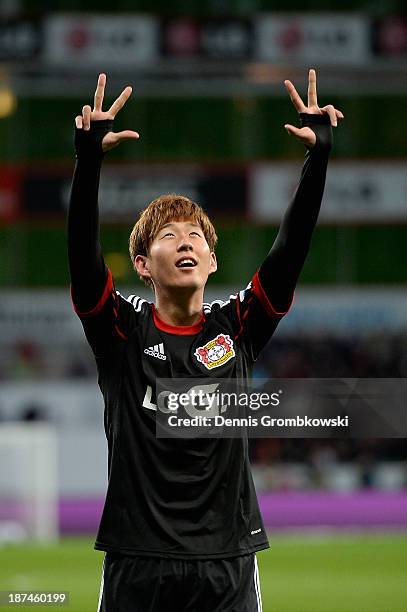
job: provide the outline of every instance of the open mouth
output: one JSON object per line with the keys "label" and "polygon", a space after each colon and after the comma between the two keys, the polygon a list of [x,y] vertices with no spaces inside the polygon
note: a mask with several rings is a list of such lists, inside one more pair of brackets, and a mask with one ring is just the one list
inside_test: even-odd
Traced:
{"label": "open mouth", "polygon": [[191,268],[196,266],[197,264],[197,262],[193,259],[184,257],[176,262],[176,267],[181,268]]}

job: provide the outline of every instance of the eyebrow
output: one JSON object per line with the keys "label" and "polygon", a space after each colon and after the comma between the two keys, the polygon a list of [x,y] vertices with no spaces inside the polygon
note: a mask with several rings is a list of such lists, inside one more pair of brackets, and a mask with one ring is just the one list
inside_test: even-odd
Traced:
{"label": "eyebrow", "polygon": [[[160,231],[168,227],[174,227],[174,223],[168,222],[170,223],[167,223],[162,226],[161,227],[159,231]],[[199,228],[200,230],[201,228],[201,226],[199,224],[191,222],[187,222],[190,226]]]}

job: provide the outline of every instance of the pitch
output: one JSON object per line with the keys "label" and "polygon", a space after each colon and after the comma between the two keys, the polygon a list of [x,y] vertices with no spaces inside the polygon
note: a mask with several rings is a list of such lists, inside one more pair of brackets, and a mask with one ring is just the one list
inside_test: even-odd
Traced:
{"label": "pitch", "polygon": [[[270,535],[271,549],[258,554],[261,579],[264,612],[405,612],[407,595],[407,534],[393,535],[374,534],[366,535],[321,534],[299,535]],[[10,545],[0,549],[0,590],[23,590],[70,591],[70,606],[59,607],[73,612],[85,612],[95,610],[97,604],[102,554],[95,552],[89,539],[80,538],[76,539],[63,539],[59,544],[51,546],[25,545]],[[2,606],[2,611],[12,610],[16,607]],[[50,606],[35,606],[42,610]],[[55,610],[60,606],[51,606]]]}

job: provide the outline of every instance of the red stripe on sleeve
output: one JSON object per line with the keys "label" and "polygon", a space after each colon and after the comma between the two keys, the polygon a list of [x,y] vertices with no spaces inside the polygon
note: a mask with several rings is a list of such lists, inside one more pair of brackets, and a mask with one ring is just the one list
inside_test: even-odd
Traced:
{"label": "red stripe on sleeve", "polygon": [[115,330],[120,337],[124,340],[126,340],[128,339],[126,335],[121,331],[117,324],[114,325]]}
{"label": "red stripe on sleeve", "polygon": [[247,319],[250,309],[253,298],[252,294],[248,299],[246,306],[247,306],[245,311],[243,315],[243,317],[241,317],[240,308],[240,298],[238,293],[237,295],[237,299],[236,303],[237,305],[238,321],[240,325],[239,329],[237,333],[233,339],[237,340],[243,331],[244,327],[245,320]]}
{"label": "red stripe on sleeve", "polygon": [[112,291],[114,290],[113,279],[110,269],[108,269],[108,274],[105,286],[102,295],[99,300],[95,307],[88,311],[80,311],[78,307],[76,306],[73,298],[72,287],[71,288],[71,296],[73,307],[77,315],[81,317],[85,317],[92,316],[98,314],[103,307]]}
{"label": "red stripe on sleeve", "polygon": [[241,321],[240,304],[240,299],[239,292],[236,297],[236,307],[237,315],[239,326],[241,326]]}
{"label": "red stripe on sleeve", "polygon": [[262,305],[268,315],[272,318],[281,317],[285,315],[290,309],[293,303],[294,299],[294,293],[290,303],[286,311],[277,311],[273,306],[270,301],[268,296],[264,290],[259,279],[258,270],[253,277],[252,281],[253,291],[256,296]]}

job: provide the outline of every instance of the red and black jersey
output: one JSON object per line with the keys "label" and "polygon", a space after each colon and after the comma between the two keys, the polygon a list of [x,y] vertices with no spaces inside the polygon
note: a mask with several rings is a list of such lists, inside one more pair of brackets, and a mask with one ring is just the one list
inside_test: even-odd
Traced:
{"label": "red and black jersey", "polygon": [[316,144],[307,154],[298,186],[284,217],[273,245],[247,289],[226,301],[203,305],[202,317],[198,324],[185,327],[168,325],[159,319],[153,304],[134,296],[126,300],[114,288],[111,273],[106,269],[99,241],[98,191],[102,160],[102,139],[113,127],[113,121],[93,121],[90,130],[77,129],[75,136],[77,159],[72,186],[68,219],[68,250],[73,300],[97,362],[100,386],[105,402],[105,427],[108,444],[109,483],[105,505],[96,544],[97,549],[141,555],[192,558],[230,557],[266,548],[268,544],[257,502],[249,465],[247,440],[212,438],[185,439],[156,437],[156,411],[153,394],[157,378],[190,378],[209,377],[241,380],[249,376],[254,361],[275,330],[279,320],[287,309],[306,256],[321,204],[332,134],[328,115],[301,115],[302,125],[310,126],[316,134]]}
{"label": "red and black jersey", "polygon": [[[247,378],[259,352],[272,335],[283,313],[275,311],[263,289],[256,274],[247,289],[225,302],[218,301],[204,305],[201,321],[191,326],[172,326],[160,320],[153,304],[134,296],[126,299],[115,290],[110,271],[103,294],[97,306],[88,312],[77,311],[96,358],[100,386],[105,402],[105,427],[108,444],[109,481],[106,500],[95,548],[131,554],[191,558],[229,557],[250,553],[269,546],[259,510],[249,465],[247,439],[223,439],[211,438],[185,439],[156,437],[156,406],[153,402],[156,378]],[[216,361],[206,349],[216,339],[227,343],[226,359]]]}

